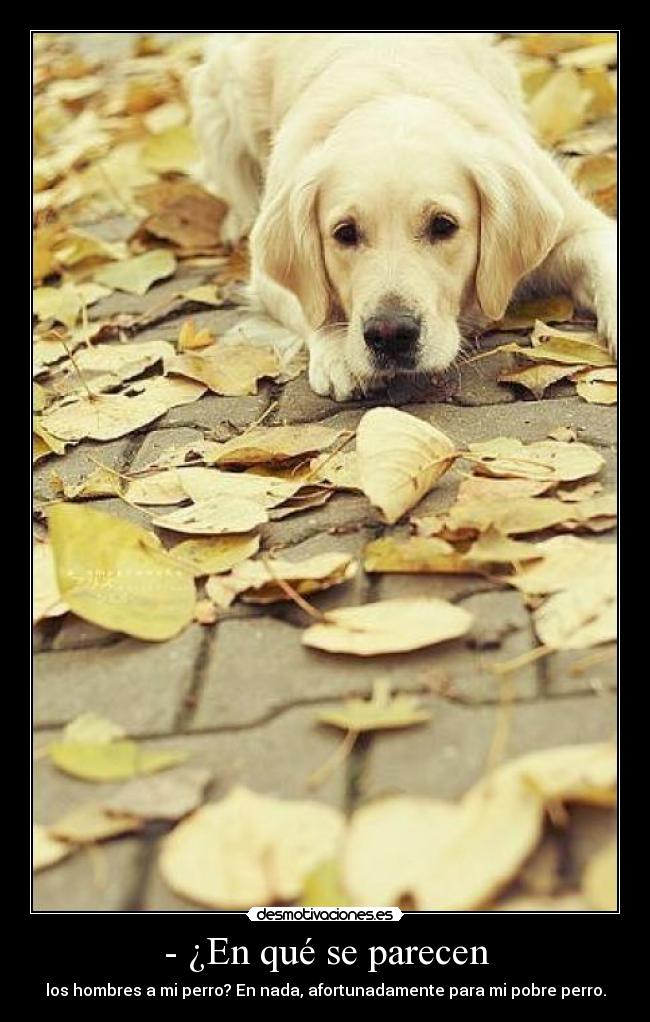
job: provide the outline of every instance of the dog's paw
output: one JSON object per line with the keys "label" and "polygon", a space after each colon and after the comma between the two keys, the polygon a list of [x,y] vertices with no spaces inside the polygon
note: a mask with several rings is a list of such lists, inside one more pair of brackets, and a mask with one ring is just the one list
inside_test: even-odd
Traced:
{"label": "dog's paw", "polygon": [[333,398],[336,402],[343,402],[351,400],[359,396],[360,391],[359,383],[348,369],[338,351],[316,350],[312,347],[309,362],[309,382],[312,389],[321,396]]}
{"label": "dog's paw", "polygon": [[598,333],[602,338],[606,340],[608,348],[612,356],[617,360],[617,323],[616,300],[602,304],[598,303],[597,315]]}

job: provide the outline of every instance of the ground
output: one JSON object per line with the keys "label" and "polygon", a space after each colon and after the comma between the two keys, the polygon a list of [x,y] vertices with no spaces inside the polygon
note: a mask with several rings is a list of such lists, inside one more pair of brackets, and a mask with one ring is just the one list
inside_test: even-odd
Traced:
{"label": "ground", "polygon": [[[479,624],[469,636],[418,652],[356,661],[307,649],[299,643],[305,615],[290,602],[257,608],[236,603],[212,627],[194,623],[169,643],[146,643],[103,630],[69,615],[49,620],[35,629],[35,820],[47,825],[89,797],[89,785],[58,772],[42,752],[68,721],[89,710],[119,722],[145,749],[181,748],[213,774],[207,800],[218,800],[235,782],[274,796],[314,798],[349,811],[380,794],[402,792],[454,799],[483,774],[499,713],[500,684],[489,668],[535,646],[529,611],[513,589],[470,576],[359,575],[355,580],[311,599],[322,608],[425,593],[439,595],[476,611]],[[602,478],[608,490],[614,486],[616,467],[616,408],[588,404],[576,396],[572,385],[556,384],[538,401],[495,381],[509,356],[499,355],[461,366],[433,388],[412,389],[398,384],[374,403],[391,403],[435,424],[460,444],[503,435],[541,441],[560,426],[569,426],[607,459]],[[77,482],[94,468],[93,456],[123,473],[148,463],[154,454],[199,438],[228,439],[268,411],[265,425],[312,422],[355,428],[369,403],[340,405],[311,393],[304,374],[283,386],[262,383],[258,396],[237,398],[210,396],[171,411],[147,427],[111,443],[81,442],[63,458],[36,465],[34,489],[37,511],[53,499],[52,468],[67,482]],[[616,731],[616,657],[590,657],[583,652],[555,654],[530,663],[513,675],[515,701],[508,732],[506,757],[558,745],[611,739]],[[168,825],[149,825],[140,835],[107,842],[36,876],[34,907],[39,910],[168,910],[197,908],[172,894],[157,875],[157,849]],[[339,732],[316,723],[316,712],[350,694],[368,695],[377,678],[388,678],[393,691],[417,693],[432,719],[422,727],[361,736],[347,760],[317,787],[309,787],[309,776],[327,760],[341,740]],[[338,493],[326,506],[264,526],[263,545],[291,559],[333,550],[359,554],[366,542],[382,533],[381,521],[362,495]],[[615,810],[580,807],[567,830],[554,831],[562,887],[575,886],[585,860],[614,832]],[[154,286],[144,298],[115,293],[91,307],[91,319],[160,308],[166,297],[212,279],[210,270],[181,267],[172,281]],[[129,334],[139,340],[175,339],[187,308]],[[417,510],[432,513],[449,505],[460,478],[452,471]],[[192,311],[193,320],[218,334],[238,316],[237,310]],[[127,239],[137,222],[118,216],[91,227],[105,239]],[[101,510],[146,524],[149,518],[116,498],[90,502]],[[482,342],[485,348],[520,339],[520,335],[493,334]]]}

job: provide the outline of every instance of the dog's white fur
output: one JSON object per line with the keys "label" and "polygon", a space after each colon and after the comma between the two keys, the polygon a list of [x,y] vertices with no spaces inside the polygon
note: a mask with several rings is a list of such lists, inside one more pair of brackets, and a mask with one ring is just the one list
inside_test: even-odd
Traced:
{"label": "dog's white fur", "polygon": [[[300,337],[310,348],[309,380],[315,391],[343,400],[371,390],[393,370],[376,366],[363,335],[363,323],[389,303],[416,316],[422,322],[416,371],[437,372],[450,364],[460,350],[462,329],[501,318],[511,297],[567,290],[579,306],[593,312],[612,350],[616,351],[616,224],[580,195],[551,155],[537,145],[526,122],[516,70],[483,33],[264,34],[216,37],[205,62],[191,74],[192,121],[204,156],[200,175],[207,186],[229,204],[223,239],[234,243],[250,233],[252,298],[276,326],[266,337]],[[421,225],[435,211],[453,215],[460,227],[452,237],[431,243]],[[362,231],[363,244],[345,248],[331,236],[336,225],[352,219]]]}

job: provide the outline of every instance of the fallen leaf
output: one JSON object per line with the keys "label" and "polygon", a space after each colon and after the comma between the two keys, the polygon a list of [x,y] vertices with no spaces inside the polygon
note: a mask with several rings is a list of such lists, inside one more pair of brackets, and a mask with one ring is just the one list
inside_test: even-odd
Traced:
{"label": "fallen leaf", "polygon": [[617,843],[614,838],[590,859],[585,869],[582,880],[582,892],[589,908],[599,911],[616,911],[618,906],[617,849]]}
{"label": "fallen leaf", "polygon": [[324,651],[366,656],[414,650],[458,637],[468,631],[474,617],[463,608],[437,598],[419,599],[394,599],[331,611],[325,615],[326,621],[310,626],[302,635],[303,644]]}
{"label": "fallen leaf", "polygon": [[127,485],[125,492],[126,499],[131,503],[146,506],[160,506],[180,504],[187,500],[188,495],[181,483],[178,473],[174,470],[161,470],[152,474],[132,479]]}
{"label": "fallen leaf", "polygon": [[582,649],[616,640],[617,633],[616,576],[601,572],[598,578],[599,586],[594,585],[594,578],[575,580],[572,585],[550,597],[533,615],[535,631],[542,644],[553,649]]}
{"label": "fallen leaf", "polygon": [[299,904],[308,907],[342,907],[350,904],[347,894],[342,885],[340,864],[335,859],[327,859],[311,871],[304,881],[302,897]]}
{"label": "fallen leaf", "polygon": [[397,693],[392,697],[389,682],[380,680],[374,683],[371,699],[350,699],[343,703],[317,713],[316,718],[319,722],[357,733],[369,731],[407,727],[430,721],[431,713],[420,708],[418,699],[410,695]]}
{"label": "fallen leaf", "polygon": [[510,305],[503,320],[490,324],[490,331],[504,331],[524,329],[533,327],[538,319],[547,322],[564,322],[569,321],[573,318],[574,308],[572,300],[567,295],[559,295],[553,297],[537,298],[519,302],[515,302]]}
{"label": "fallen leaf", "polygon": [[618,44],[616,38],[568,52],[561,53],[558,57],[558,66],[563,67],[570,67],[578,69],[584,69],[599,68],[616,65],[618,52]]}
{"label": "fallen leaf", "polygon": [[[547,433],[547,438],[562,442],[573,442],[577,440],[578,434],[575,428],[568,426],[561,426]],[[601,484],[584,484],[587,485],[595,485],[599,486]]]}
{"label": "fallen leaf", "polygon": [[572,504],[549,497],[525,497],[513,498],[505,504],[496,499],[488,499],[462,502],[453,506],[441,517],[443,538],[449,539],[466,538],[492,530],[504,536],[525,534],[557,527],[598,531],[613,527],[616,522],[616,494],[606,494]]}
{"label": "fallen leaf", "polygon": [[48,753],[55,766],[65,773],[83,780],[95,782],[103,782],[124,780],[142,774],[149,774],[175,766],[187,759],[187,754],[182,752],[142,750],[134,741],[121,740],[106,743],[58,742],[49,746]]}
{"label": "fallen leaf", "polygon": [[390,536],[373,541],[367,545],[364,551],[364,570],[369,573],[471,573],[476,570],[474,566],[463,553],[456,550],[450,543],[438,538],[412,537],[401,540]]}
{"label": "fallen leaf", "polygon": [[456,457],[456,450],[451,440],[429,423],[394,408],[373,408],[362,417],[357,432],[357,464],[362,490],[374,506],[379,507],[387,523],[392,524],[417,503],[431,490],[439,478],[451,467]]}
{"label": "fallen leaf", "polygon": [[100,466],[77,484],[68,484],[61,480],[59,490],[67,500],[71,500],[113,496],[119,496],[122,492],[122,481],[118,474]]}
{"label": "fallen leaf", "polygon": [[185,181],[164,181],[139,189],[137,199],[150,210],[150,214],[139,226],[134,237],[145,244],[157,243],[158,239],[171,243],[180,256],[189,251],[194,254],[217,251],[219,247],[221,225],[227,209],[226,204],[193,182]]}
{"label": "fallen leaf", "polygon": [[[553,485],[553,481],[516,478],[503,478],[477,475],[468,477],[462,479],[457,495],[457,504],[483,499],[488,500],[496,499],[506,501],[521,497],[533,497],[547,492]],[[569,440],[568,436],[561,439]]]}
{"label": "fallen leaf", "polygon": [[549,146],[559,141],[569,133],[578,129],[584,125],[591,100],[591,93],[583,87],[580,76],[576,70],[567,66],[556,71],[541,87],[535,94],[528,105],[528,117],[540,140]]}
{"label": "fallen leaf", "polygon": [[234,787],[222,801],[202,807],[175,828],[164,841],[159,859],[159,868],[165,882],[176,893],[206,907],[243,911],[254,905],[290,903],[300,897],[306,878],[319,863],[337,854],[343,833],[344,819],[339,810],[314,802],[285,801],[257,794],[242,787]]}
{"label": "fallen leaf", "polygon": [[33,417],[33,463],[53,453],[60,456],[64,454],[66,445],[46,430],[42,424],[42,420],[37,417]]}
{"label": "fallen leaf", "polygon": [[72,328],[76,322],[82,307],[81,298],[74,284],[65,284],[60,287],[45,287],[37,288],[33,293],[33,307],[35,315],[42,320],[53,320]]}
{"label": "fallen leaf", "polygon": [[497,377],[498,383],[510,383],[519,385],[530,391],[537,399],[541,398],[548,387],[572,375],[575,371],[575,365],[557,365],[541,363],[536,365],[519,368],[501,374]]}
{"label": "fallen leaf", "polygon": [[140,375],[153,365],[173,355],[173,345],[163,341],[149,341],[102,345],[83,348],[75,354],[74,365],[68,360],[54,378],[54,386],[61,390],[61,380],[72,382],[74,388],[67,393],[81,393],[86,394],[88,390],[96,394],[109,389],[114,389],[122,383]]}
{"label": "fallen leaf", "polygon": [[179,351],[186,351],[195,349],[199,349],[210,346],[214,343],[215,337],[206,329],[197,331],[192,319],[185,321],[182,326],[179,335],[177,346]]}
{"label": "fallen leaf", "polygon": [[172,275],[176,268],[176,261],[172,253],[166,249],[152,249],[146,253],[102,267],[94,273],[94,280],[111,288],[142,296],[147,292],[154,282]]}
{"label": "fallen leaf", "polygon": [[75,850],[71,845],[57,840],[49,834],[47,828],[34,824],[33,829],[33,862],[32,866],[34,873],[55,864],[70,855]]}
{"label": "fallen leaf", "polygon": [[303,424],[296,426],[280,426],[268,428],[258,427],[217,446],[213,456],[207,459],[216,464],[227,465],[238,465],[273,464],[285,462],[309,455],[314,455],[330,448],[343,437],[350,435],[344,430],[334,429],[316,424]]}
{"label": "fallen leaf", "polygon": [[141,821],[131,816],[122,814],[111,816],[107,815],[102,806],[94,803],[88,803],[77,807],[65,814],[61,818],[48,828],[48,833],[56,839],[81,844],[87,844],[109,839],[123,834],[133,832],[141,828]]}
{"label": "fallen leaf", "polygon": [[223,298],[217,288],[213,285],[202,285],[180,293],[180,297],[187,300],[215,307],[219,306],[223,304]]}
{"label": "fallen leaf", "polygon": [[58,581],[62,597],[77,615],[109,630],[121,632],[149,641],[163,641],[179,633],[192,619],[195,597],[194,583],[190,574],[181,568],[163,548],[155,535],[129,522],[80,505],[58,504],[49,509],[48,522]]}
{"label": "fallen leaf", "polygon": [[218,610],[212,601],[206,598],[197,600],[195,606],[194,611],[193,620],[202,625],[212,625],[216,623],[219,617]]}
{"label": "fallen leaf", "polygon": [[68,611],[68,606],[62,598],[58,587],[54,557],[50,543],[39,541],[34,544],[33,551],[33,625],[44,619],[62,615]]}
{"label": "fallen leaf", "polygon": [[578,502],[594,496],[602,491],[603,487],[602,483],[592,480],[578,485],[570,489],[558,488],[556,492],[558,499],[568,502]]}
{"label": "fallen leaf", "polygon": [[280,370],[278,359],[272,349],[243,345],[223,346],[216,344],[200,354],[176,355],[166,361],[166,373],[173,375],[181,375],[205,384],[212,392],[226,396],[239,396],[256,394],[258,380],[265,378],[276,378]]}
{"label": "fallen leaf", "polygon": [[314,483],[326,483],[340,490],[351,490],[356,491],[361,490],[361,482],[359,474],[357,456],[355,451],[349,452],[341,451],[334,454],[323,454],[311,461],[308,470],[303,478]]}
{"label": "fallen leaf", "polygon": [[120,815],[125,814],[144,820],[178,820],[193,811],[202,803],[204,790],[213,778],[210,771],[203,768],[180,768],[166,771],[163,775],[140,778],[134,778],[102,803],[103,810],[111,815],[116,814]]}
{"label": "fallen leaf", "polygon": [[145,167],[158,173],[178,172],[190,173],[192,166],[199,160],[199,152],[191,129],[186,125],[179,125],[152,136],[144,144],[141,156],[142,162]]}
{"label": "fallen leaf", "polygon": [[542,558],[542,562],[531,565],[521,565],[516,574],[508,579],[509,583],[528,595],[544,595],[559,592],[572,586],[577,579],[588,581],[596,590],[602,586],[601,577],[616,576],[617,554],[616,544],[603,544],[571,536],[558,536],[535,545]]}
{"label": "fallen leaf", "polygon": [[173,547],[168,553],[183,567],[197,577],[225,573],[240,563],[254,556],[260,545],[260,536],[256,534],[235,534],[184,541]]}
{"label": "fallen leaf", "polygon": [[225,495],[204,500],[166,515],[157,517],[152,520],[155,525],[165,529],[188,534],[212,536],[234,533],[247,533],[268,520],[268,514],[262,505],[253,500]]}
{"label": "fallen leaf", "polygon": [[62,739],[66,742],[76,742],[96,744],[106,743],[126,737],[126,730],[120,725],[92,712],[87,712],[79,715],[67,724],[62,733]]}
{"label": "fallen leaf", "polygon": [[617,384],[595,380],[585,380],[576,383],[576,392],[581,398],[589,403],[604,405],[612,405],[617,403]]}
{"label": "fallen leaf", "polygon": [[616,33],[526,33],[517,40],[521,52],[539,56],[556,56],[567,51],[578,51],[582,47],[616,43]]}
{"label": "fallen leaf", "polygon": [[527,561],[540,559],[542,555],[535,544],[514,541],[492,527],[483,532],[466,552],[466,559],[476,565],[489,564],[497,565],[502,564],[517,564]]}
{"label": "fallen leaf", "polygon": [[157,377],[133,385],[128,391],[118,394],[74,395],[43,413],[42,423],[54,436],[67,441],[88,438],[105,441],[121,437],[145,425],[166,413],[170,408],[195,401],[205,393],[205,387],[191,381],[173,380],[163,377]]}
{"label": "fallen leaf", "polygon": [[574,442],[541,441],[526,445],[514,438],[501,437],[488,441],[470,444],[469,449],[474,460],[474,469],[477,473],[492,476],[522,478],[553,482],[568,482],[595,475],[605,463],[604,458],[597,451],[585,444]]}

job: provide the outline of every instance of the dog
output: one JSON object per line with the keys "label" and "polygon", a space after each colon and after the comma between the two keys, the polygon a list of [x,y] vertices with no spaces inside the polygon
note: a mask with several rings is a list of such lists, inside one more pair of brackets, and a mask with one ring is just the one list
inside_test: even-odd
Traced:
{"label": "dog", "polygon": [[229,204],[222,239],[232,244],[249,235],[251,259],[250,299],[267,320],[264,336],[300,338],[309,348],[309,382],[315,392],[342,401],[366,395],[397,374],[438,374],[452,364],[461,349],[464,333],[500,319],[511,299],[568,291],[578,307],[595,314],[600,334],[615,354],[617,331],[617,237],[615,223],[578,192],[555,159],[536,142],[527,123],[517,70],[485,33],[260,33],[216,38],[206,61],[191,73],[190,94],[193,126],[203,158],[197,173],[208,189]]}

